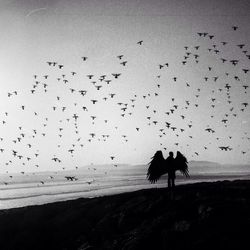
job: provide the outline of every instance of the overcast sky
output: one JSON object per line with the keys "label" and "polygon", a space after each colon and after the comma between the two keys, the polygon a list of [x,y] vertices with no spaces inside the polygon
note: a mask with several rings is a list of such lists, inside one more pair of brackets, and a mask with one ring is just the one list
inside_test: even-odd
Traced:
{"label": "overcast sky", "polygon": [[[224,163],[250,163],[249,105],[245,106],[249,99],[249,46],[250,40],[249,19],[250,1],[169,1],[109,1],[21,0],[0,2],[0,126],[1,172],[10,171],[32,171],[55,170],[91,164],[148,163],[156,150],[163,150],[165,156],[171,151],[181,150],[189,160],[206,160]],[[238,60],[237,65],[233,66],[231,60]],[[56,62],[55,67],[47,62]],[[86,75],[93,75],[91,80]],[[114,73],[120,74],[116,79]],[[90,100],[98,100],[95,104]],[[226,147],[227,151],[219,148]],[[85,61],[81,57],[88,57]]]}

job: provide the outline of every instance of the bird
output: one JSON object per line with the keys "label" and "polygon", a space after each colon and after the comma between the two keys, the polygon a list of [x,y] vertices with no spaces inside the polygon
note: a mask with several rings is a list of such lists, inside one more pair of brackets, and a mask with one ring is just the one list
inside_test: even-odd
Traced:
{"label": "bird", "polygon": [[116,80],[121,74],[122,73],[112,73],[112,74]]}
{"label": "bird", "polygon": [[92,99],[91,101],[93,104],[97,103],[97,100]]}
{"label": "bird", "polygon": [[86,76],[90,79],[92,79],[94,75],[90,74]]}
{"label": "bird", "polygon": [[127,62],[128,61],[124,61],[120,63],[121,65],[126,66]]}
{"label": "bird", "polygon": [[66,180],[75,181],[78,179],[74,176],[65,176]]}

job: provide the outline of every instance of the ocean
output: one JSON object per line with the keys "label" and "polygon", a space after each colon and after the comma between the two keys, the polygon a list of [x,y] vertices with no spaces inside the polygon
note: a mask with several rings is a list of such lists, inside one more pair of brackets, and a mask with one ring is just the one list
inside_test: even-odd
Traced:
{"label": "ocean", "polygon": [[[73,181],[66,180],[66,178],[61,174],[54,175],[52,179],[48,173],[41,173],[39,174],[25,176],[17,175],[13,175],[12,180],[6,184],[3,180],[6,180],[6,175],[0,176],[0,209],[7,209],[35,205],[39,205],[47,203],[62,201],[80,198],[90,198],[115,194],[151,188],[162,188],[167,186],[167,179],[164,175],[156,184],[151,184],[146,180],[146,176],[138,174],[130,175],[117,174],[113,176],[109,176],[102,174],[94,175],[79,175],[77,180]],[[191,177],[186,179],[181,176],[177,176],[176,185],[206,181],[230,180],[239,179],[250,179],[250,174],[243,173],[241,174],[230,173],[226,174],[201,174],[191,175]],[[39,181],[43,179],[43,183]]]}

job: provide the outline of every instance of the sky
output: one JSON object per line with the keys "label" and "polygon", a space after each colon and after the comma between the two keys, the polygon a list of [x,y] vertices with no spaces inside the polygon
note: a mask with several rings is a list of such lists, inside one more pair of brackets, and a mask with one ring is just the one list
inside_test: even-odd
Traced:
{"label": "sky", "polygon": [[[249,17],[250,3],[247,1],[198,1],[194,0],[170,1],[110,1],[20,0],[0,1],[0,6],[0,146],[0,172],[42,171],[68,169],[93,164],[147,164],[156,150],[162,150],[166,158],[169,151],[181,151],[189,160],[204,160],[222,163],[250,164],[249,94],[249,46],[250,42]],[[232,64],[231,60],[238,60],[237,65]],[[115,79],[115,73],[121,74]],[[86,75],[93,75],[92,80]]]}

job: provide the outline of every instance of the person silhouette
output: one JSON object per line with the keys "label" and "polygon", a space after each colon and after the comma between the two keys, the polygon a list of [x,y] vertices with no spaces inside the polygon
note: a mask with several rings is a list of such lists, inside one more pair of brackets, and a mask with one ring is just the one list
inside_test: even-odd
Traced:
{"label": "person silhouette", "polygon": [[176,176],[175,172],[176,172],[175,164],[175,160],[173,156],[174,155],[172,151],[170,153],[169,151],[169,156],[166,158],[165,163],[167,169],[168,177],[168,188],[170,188],[170,189],[175,187],[175,180]]}
{"label": "person silhouette", "polygon": [[173,152],[169,152],[169,156],[165,159],[164,159],[162,151],[158,150],[151,159],[152,159],[149,164],[148,170],[147,173],[147,179],[152,183],[156,183],[163,175],[168,174],[168,187],[169,189],[173,189],[175,187],[176,171],[180,171],[184,176],[189,177],[188,165],[186,164],[188,163],[186,157],[179,151],[178,150],[175,159],[173,156]]}

